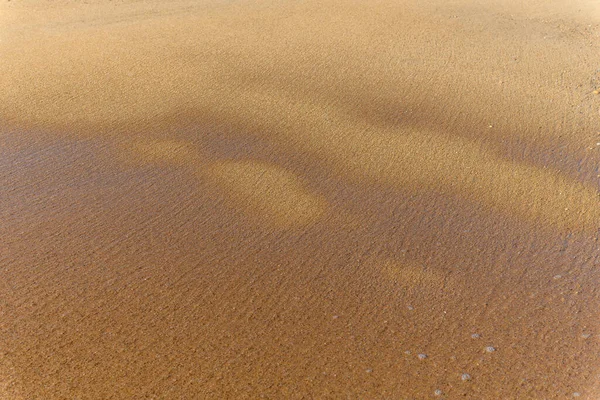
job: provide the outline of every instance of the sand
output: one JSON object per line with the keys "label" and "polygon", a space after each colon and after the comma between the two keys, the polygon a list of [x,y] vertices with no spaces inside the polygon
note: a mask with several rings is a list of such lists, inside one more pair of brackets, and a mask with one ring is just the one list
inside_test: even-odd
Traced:
{"label": "sand", "polygon": [[600,399],[600,94],[600,4],[591,0],[459,0],[289,1],[11,0],[0,5],[0,399],[426,399]]}

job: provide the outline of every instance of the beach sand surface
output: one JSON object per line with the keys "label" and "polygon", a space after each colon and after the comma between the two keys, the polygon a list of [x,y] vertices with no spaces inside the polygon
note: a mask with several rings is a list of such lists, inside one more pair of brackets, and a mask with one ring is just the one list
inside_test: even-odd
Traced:
{"label": "beach sand surface", "polygon": [[0,398],[13,399],[491,399],[599,399],[600,390],[600,4],[591,0],[378,0],[262,1],[4,0],[0,8]]}

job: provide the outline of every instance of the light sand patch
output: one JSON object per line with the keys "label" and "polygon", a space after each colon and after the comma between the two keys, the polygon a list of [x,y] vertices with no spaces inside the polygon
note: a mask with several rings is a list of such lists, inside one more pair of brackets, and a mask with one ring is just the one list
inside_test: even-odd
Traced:
{"label": "light sand patch", "polygon": [[382,272],[386,277],[406,290],[415,289],[425,289],[438,291],[443,289],[452,284],[450,278],[435,270],[425,268],[417,263],[409,262],[401,262],[394,260],[389,260],[382,263]]}
{"label": "light sand patch", "polygon": [[257,220],[278,227],[303,226],[320,218],[327,208],[327,203],[322,197],[310,192],[296,175],[278,166],[249,160],[241,161],[223,161],[210,163],[202,162],[201,153],[186,142],[174,140],[138,140],[123,142],[120,147],[120,155],[125,163],[144,164],[150,163],[177,166],[185,168],[202,180],[214,184],[227,198],[230,204]]}
{"label": "light sand patch", "polygon": [[600,195],[596,189],[561,175],[558,171],[506,160],[468,141],[428,132],[399,132],[383,135],[348,134],[347,140],[335,142],[323,139],[336,149],[331,152],[336,158],[336,164],[343,165],[338,171],[359,180],[364,179],[416,190],[423,188],[431,189],[465,198],[485,205],[496,211],[517,215],[526,219],[560,228],[576,228],[596,229],[600,216]]}
{"label": "light sand patch", "polygon": [[[345,114],[308,102],[299,104],[285,95],[255,91],[239,97],[246,107],[233,113],[224,113],[222,117],[233,121],[239,120],[240,125],[253,125],[265,133],[262,137],[298,152],[309,154],[329,166],[331,172],[358,182],[366,180],[407,190],[435,190],[445,194],[461,197],[503,213],[558,229],[596,230],[600,219],[600,194],[597,189],[570,178],[553,169],[506,159],[489,149],[470,140],[440,132],[400,128],[376,128],[363,121],[349,119]],[[278,110],[273,110],[270,105],[275,103],[283,106]]]}
{"label": "light sand patch", "polygon": [[227,161],[214,164],[201,174],[212,180],[227,194],[228,198],[234,202],[235,206],[241,208],[248,216],[267,221],[276,226],[283,227],[291,227],[304,226],[317,220],[325,214],[327,207],[327,203],[325,199],[311,192],[296,175],[280,167],[259,162],[247,161]]}
{"label": "light sand patch", "polygon": [[157,139],[155,140],[146,139],[142,140],[133,140],[121,142],[118,147],[119,153],[125,163],[156,163],[172,165],[193,165],[199,161],[200,157],[200,153],[186,142],[177,140],[169,139],[163,140]]}

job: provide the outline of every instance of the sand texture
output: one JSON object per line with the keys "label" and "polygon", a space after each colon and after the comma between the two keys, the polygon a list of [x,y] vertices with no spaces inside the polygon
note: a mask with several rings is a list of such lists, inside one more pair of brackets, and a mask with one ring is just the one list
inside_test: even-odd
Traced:
{"label": "sand texture", "polygon": [[2,0],[0,7],[0,399],[429,399],[600,399],[600,2],[593,0],[277,0],[122,0]]}

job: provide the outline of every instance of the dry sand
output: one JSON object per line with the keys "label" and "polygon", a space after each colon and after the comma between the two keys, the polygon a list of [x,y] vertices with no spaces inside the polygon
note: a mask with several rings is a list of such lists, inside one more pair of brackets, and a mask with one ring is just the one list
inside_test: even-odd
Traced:
{"label": "dry sand", "polygon": [[600,4],[590,0],[204,1],[77,1],[3,0],[0,13],[0,399],[406,399],[410,398],[535,399],[600,399],[600,71]]}

